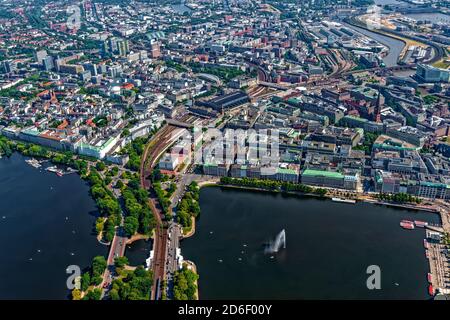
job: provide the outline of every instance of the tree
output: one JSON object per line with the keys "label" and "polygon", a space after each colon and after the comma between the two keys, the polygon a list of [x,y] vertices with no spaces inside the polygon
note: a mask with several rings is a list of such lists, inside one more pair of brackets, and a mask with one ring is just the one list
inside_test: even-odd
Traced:
{"label": "tree", "polygon": [[72,292],[72,300],[81,300],[81,291],[78,289],[73,289]]}
{"label": "tree", "polygon": [[96,164],[96,169],[99,171],[103,171],[105,170],[106,166],[102,161],[98,161]]}
{"label": "tree", "polygon": [[199,276],[192,271],[193,270],[188,269],[185,264],[182,269],[176,272],[174,278],[174,289],[173,287],[174,295],[174,300],[196,300],[196,293],[197,287],[195,284]]}
{"label": "tree", "polygon": [[143,188],[139,188],[135,193],[135,196],[139,203],[146,203],[148,200],[148,194],[147,190]]}
{"label": "tree", "polygon": [[107,176],[106,178],[105,176],[104,183],[107,185],[111,184],[112,180],[113,179],[109,176]]}
{"label": "tree", "polygon": [[91,193],[94,199],[101,199],[106,197],[107,193],[102,185],[98,184],[97,184],[91,187]]}
{"label": "tree", "polygon": [[118,174],[119,170],[120,169],[116,166],[114,166],[111,170],[111,171],[114,177],[115,176]]}
{"label": "tree", "polygon": [[130,135],[130,133],[129,129],[125,128],[122,132],[121,136],[124,137],[126,137]]}
{"label": "tree", "polygon": [[148,300],[151,287],[152,283],[153,283],[151,271],[146,271],[143,266],[139,266],[133,271],[124,271],[121,278],[113,280],[112,287],[110,293],[111,299],[118,300]]}
{"label": "tree", "polygon": [[87,293],[85,297],[86,300],[99,300],[101,299],[101,295],[102,293],[101,289],[95,288]]}
{"label": "tree", "polygon": [[94,276],[98,275],[102,275],[107,265],[107,262],[104,256],[95,256],[92,263],[92,275]]}
{"label": "tree", "polygon": [[113,290],[112,288],[109,292],[109,295],[112,300],[120,300],[120,296],[119,295],[118,290],[113,288]]}
{"label": "tree", "polygon": [[123,184],[122,180],[118,180],[115,186],[115,188],[120,189],[122,189],[124,186],[124,182]]}
{"label": "tree", "polygon": [[108,219],[106,223],[106,225],[104,235],[105,239],[107,242],[111,242],[113,240],[115,233],[115,226],[113,222],[112,224],[112,219]]}
{"label": "tree", "polygon": [[151,176],[151,181],[154,182],[160,181],[162,178],[162,174],[159,168],[156,168],[152,171]]}
{"label": "tree", "polygon": [[125,256],[121,257],[117,257],[114,259],[114,263],[116,267],[121,268],[128,264],[129,262],[127,257]]}
{"label": "tree", "polygon": [[132,236],[133,235],[137,232],[139,225],[139,223],[136,217],[132,216],[129,216],[125,218],[124,227],[126,233],[128,237]]}
{"label": "tree", "polygon": [[89,273],[88,272],[84,272],[81,278],[81,289],[82,291],[86,291],[88,288],[91,282],[91,278]]}
{"label": "tree", "polygon": [[99,217],[98,219],[97,217],[96,224],[96,228],[95,226],[97,234],[99,234],[103,231],[105,220],[105,218]]}
{"label": "tree", "polygon": [[101,275],[96,275],[91,278],[91,283],[92,285],[96,285],[96,286],[101,284],[103,280],[103,279]]}

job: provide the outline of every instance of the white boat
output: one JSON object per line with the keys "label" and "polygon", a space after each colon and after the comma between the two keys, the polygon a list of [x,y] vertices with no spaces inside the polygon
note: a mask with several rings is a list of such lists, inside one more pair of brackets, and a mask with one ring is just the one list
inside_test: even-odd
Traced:
{"label": "white boat", "polygon": [[52,167],[48,167],[44,170],[52,172],[57,172],[57,170],[58,170],[56,166],[50,166]]}
{"label": "white boat", "polygon": [[37,160],[33,158],[34,159],[29,159],[24,161],[35,168],[40,168],[41,166],[41,165],[38,160]]}
{"label": "white boat", "polygon": [[347,199],[337,198],[333,197],[332,200],[332,201],[345,203],[354,204],[356,203],[356,200],[352,199]]}

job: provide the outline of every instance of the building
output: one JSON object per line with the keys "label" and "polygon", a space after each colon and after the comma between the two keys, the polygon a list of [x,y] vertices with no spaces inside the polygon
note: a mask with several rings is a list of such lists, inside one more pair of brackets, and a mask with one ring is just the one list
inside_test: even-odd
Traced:
{"label": "building", "polygon": [[407,142],[412,144],[416,146],[422,147],[424,144],[426,140],[426,135],[422,132],[416,128],[408,126],[403,126],[405,127],[395,128],[391,128],[386,130],[386,134],[391,137],[399,139]]}
{"label": "building", "polygon": [[351,175],[346,175],[339,172],[307,169],[302,172],[301,178],[301,183],[307,185],[322,187],[334,188],[350,190],[355,190],[359,189],[360,183],[360,178],[358,173]]}
{"label": "building", "polygon": [[243,105],[244,104],[250,102],[249,96],[245,92],[241,91],[234,91],[236,92],[229,93],[207,101],[196,101],[196,105],[207,107],[220,112]]}
{"label": "building", "polygon": [[443,183],[438,182],[420,181],[419,183],[419,187],[417,195],[420,197],[422,197],[434,199],[439,198],[437,199],[442,199],[449,200],[450,198],[450,185]]}
{"label": "building", "polygon": [[96,142],[90,143],[81,142],[79,146],[77,150],[79,154],[96,158],[101,159],[105,158],[106,154],[112,150],[119,140],[120,134],[111,137],[107,140],[100,140]]}
{"label": "building", "polygon": [[300,166],[295,164],[292,164],[282,163],[276,171],[276,173],[274,177],[275,180],[280,181],[296,183],[298,183],[299,179],[299,172]]}
{"label": "building", "polygon": [[43,66],[46,71],[48,71],[53,70],[55,66],[54,65],[54,60],[52,56],[47,56],[43,61]]}
{"label": "building", "polygon": [[424,82],[449,82],[450,72],[449,70],[442,69],[431,66],[430,65],[418,64],[416,72],[416,75],[418,79]]}
{"label": "building", "polygon": [[2,68],[4,73],[12,73],[16,71],[17,69],[17,65],[14,61],[10,60],[6,60],[2,62]]}
{"label": "building", "polygon": [[207,163],[203,165],[203,171],[205,175],[220,176],[227,176],[228,174],[229,165],[227,164],[207,164]]}
{"label": "building", "polygon": [[161,57],[160,46],[160,45],[157,41],[153,41],[151,44],[150,57],[154,59]]}
{"label": "building", "polygon": [[179,157],[175,154],[170,153],[166,153],[161,159],[159,162],[159,169],[163,170],[174,171],[179,164]]}
{"label": "building", "polygon": [[233,164],[230,167],[230,176],[236,178],[243,178],[247,177],[248,166],[247,165]]}
{"label": "building", "polygon": [[124,57],[125,56],[129,53],[129,47],[128,40],[120,40],[118,41],[117,42],[117,51],[119,55]]}
{"label": "building", "polygon": [[34,52],[34,59],[35,59],[37,63],[42,64],[44,59],[47,57],[47,53],[46,50],[39,50]]}

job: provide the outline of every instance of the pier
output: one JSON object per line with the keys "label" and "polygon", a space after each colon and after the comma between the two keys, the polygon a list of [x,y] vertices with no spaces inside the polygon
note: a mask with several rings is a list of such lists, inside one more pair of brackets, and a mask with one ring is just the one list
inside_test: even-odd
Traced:
{"label": "pier", "polygon": [[[430,241],[427,239],[428,242],[427,247],[427,256],[430,268],[431,278],[430,284],[431,284],[435,295],[438,292],[444,294],[450,294],[450,270],[448,250],[447,246],[443,243],[442,238],[439,242],[434,240]],[[425,228],[433,232],[437,232],[442,235],[450,232],[449,212],[450,214],[449,205],[444,201],[436,200],[434,201],[441,218],[442,226],[438,226],[430,225]]]}

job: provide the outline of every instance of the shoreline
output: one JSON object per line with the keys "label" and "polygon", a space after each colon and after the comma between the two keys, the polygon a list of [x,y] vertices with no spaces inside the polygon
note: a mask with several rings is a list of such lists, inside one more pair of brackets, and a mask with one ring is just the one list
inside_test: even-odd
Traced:
{"label": "shoreline", "polygon": [[143,240],[149,240],[150,238],[153,239],[154,235],[152,231],[152,235],[136,234],[130,237],[125,243],[126,245],[130,245],[132,244],[136,241]]}
{"label": "shoreline", "polygon": [[191,237],[195,234],[196,228],[196,219],[195,217],[191,217],[191,227],[189,231],[185,234],[183,229],[183,234],[182,239],[185,239]]}
{"label": "shoreline", "polygon": [[[85,268],[90,268],[92,263],[92,259],[98,256],[107,257],[111,243],[102,240],[103,231],[98,234],[94,232],[98,209],[97,203],[89,190],[88,184],[81,176],[80,171],[75,171],[78,177],[74,180],[78,190],[81,186],[83,191],[79,194],[82,198],[82,202],[93,202],[93,207],[87,211],[82,210],[71,216],[69,210],[65,221],[77,221],[71,234],[76,234],[81,235],[86,244],[82,249],[71,253],[74,259],[84,259],[84,255],[78,252],[84,252],[88,258],[88,262],[86,264],[80,261],[80,267]],[[65,169],[71,167],[67,164],[52,162],[51,157],[41,157],[34,155],[28,155],[15,149],[10,155],[1,154],[0,159],[17,165],[24,168],[26,184],[29,184],[29,175],[39,175],[38,181],[41,189],[41,179],[48,179],[45,177],[55,177],[54,173],[44,169],[48,166],[57,165]],[[51,297],[43,299],[51,299],[72,300],[72,293],[73,289],[66,289],[65,293],[58,297]],[[49,182],[51,190],[57,190],[59,183],[64,186],[74,184],[69,181],[61,179],[67,175],[65,174],[56,179],[64,181],[56,184]],[[31,159],[38,159],[41,163],[46,162],[39,167],[32,166],[26,161]],[[75,211],[81,210],[79,201],[70,211],[75,207]],[[82,299],[87,293],[87,291],[80,291]],[[62,249],[57,246],[54,248],[57,252]],[[44,295],[55,294],[55,293],[44,292]],[[44,202],[47,210],[47,205],[52,202]],[[58,282],[61,280],[51,278],[50,281],[54,280]],[[59,260],[59,254],[53,258]],[[27,170],[34,171],[28,174]],[[84,223],[85,220],[93,223]],[[66,234],[62,234],[61,237],[66,237]],[[71,186],[68,190],[74,190]],[[92,284],[88,288],[93,289]],[[81,242],[77,240],[76,245]],[[39,248],[38,252],[42,252]],[[87,187],[86,191],[83,190]]]}
{"label": "shoreline", "polygon": [[[363,29],[366,31],[375,33],[376,34],[383,36],[399,41],[403,43],[403,47],[396,60],[396,64],[398,65],[399,63],[403,58],[407,51],[407,46],[408,48],[407,42],[403,39],[394,37],[394,36],[388,33],[384,33],[379,31],[374,28],[373,30],[368,28],[364,22],[357,18],[351,18],[346,21],[349,25]],[[393,50],[392,49],[388,44],[384,43],[381,44],[385,45],[389,50]]]}
{"label": "shoreline", "polygon": [[[284,194],[296,196],[300,196],[313,197],[321,199],[328,199],[330,200],[334,197],[331,195],[327,195],[327,194],[323,196],[311,193],[303,193],[294,191],[272,190],[255,187],[251,187],[232,185],[217,184],[213,187],[222,187],[226,188],[235,189],[255,191],[273,193],[278,194]],[[421,207],[415,206],[411,204],[405,203],[393,203],[385,202],[373,199],[361,198],[359,195],[355,200],[358,202],[364,202],[378,205],[382,205],[412,210],[432,213],[439,214],[439,210],[432,208]]]}
{"label": "shoreline", "polygon": [[[198,276],[199,276],[197,269],[197,267],[193,261],[188,260],[184,260],[184,261],[193,272]],[[199,293],[198,280],[195,281],[196,289],[196,299],[194,300],[200,300],[199,295]]]}
{"label": "shoreline", "polygon": [[[209,182],[198,183],[199,189],[206,187],[216,187],[241,190],[244,191],[252,191],[269,193],[276,194],[283,194],[298,197],[310,197],[332,201],[333,195],[320,195],[312,193],[304,193],[293,191],[273,190],[254,187],[250,187],[234,185],[226,185],[219,182],[215,182],[207,181]],[[361,202],[389,207],[399,208],[408,210],[438,214],[442,224],[443,218],[441,212],[438,210],[431,208],[418,207],[413,205],[383,202],[375,199],[360,198],[362,196],[357,194],[356,201]],[[192,222],[191,230],[185,235],[183,235],[182,239],[186,239],[195,235],[196,227],[196,218],[191,216]],[[197,269],[195,263],[189,260],[185,260],[193,269],[194,272],[198,275]],[[199,300],[198,289],[198,280],[196,281],[197,289],[197,300]]]}
{"label": "shoreline", "polygon": [[[403,204],[387,203],[378,201],[375,199],[372,200],[368,199],[361,199],[359,194],[358,197],[354,197],[359,201],[368,203],[373,204],[383,205],[387,207],[395,207],[410,211],[409,214],[414,215],[420,213],[440,213],[431,208],[417,207],[413,205]],[[301,197],[304,196],[310,196],[307,194],[301,194],[297,192],[284,192],[280,190],[269,190],[260,188],[252,187],[247,187],[228,185],[223,185],[219,184],[207,185],[214,187],[220,187],[232,189],[239,189],[243,191],[255,191],[273,193],[271,194],[279,193],[293,195]],[[428,270],[434,274],[433,269],[429,266],[430,260],[427,260]],[[331,200],[332,195],[326,195],[322,198]],[[320,198],[319,194],[318,196],[313,194],[314,198]],[[186,261],[193,262],[189,260],[184,260]],[[379,210],[385,210],[380,208]],[[426,277],[427,273],[424,274]],[[415,211],[417,212],[410,212]],[[374,210],[377,211],[377,209]],[[200,282],[200,280],[197,281]]]}

